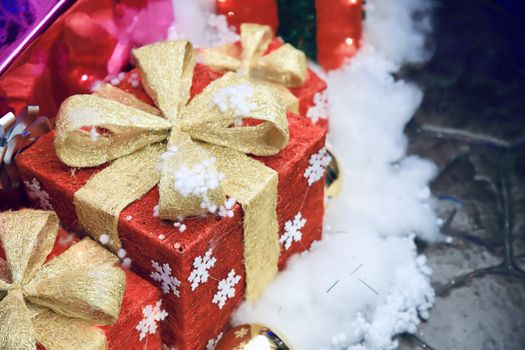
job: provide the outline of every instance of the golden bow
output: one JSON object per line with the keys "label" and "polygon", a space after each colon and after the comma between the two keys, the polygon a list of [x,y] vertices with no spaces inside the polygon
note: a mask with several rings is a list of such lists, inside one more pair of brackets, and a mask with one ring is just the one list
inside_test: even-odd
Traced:
{"label": "golden bow", "polygon": [[240,25],[240,40],[242,48],[235,44],[227,44],[217,48],[200,50],[200,57],[203,63],[219,71],[236,71],[238,75],[261,81],[268,81],[280,92],[281,96],[291,111],[297,112],[297,106],[296,99],[290,91],[283,87],[298,87],[303,85],[307,77],[307,59],[303,52],[286,43],[264,56],[273,38],[273,32],[270,26],[250,23],[245,23]]}
{"label": "golden bow", "polygon": [[0,348],[7,350],[34,350],[38,342],[48,350],[69,349],[107,349],[107,342],[104,333],[94,325],[112,325],[118,319],[126,282],[124,272],[114,265],[118,259],[94,241],[87,238],[72,246],[61,255],[44,264],[55,243],[59,226],[59,220],[54,212],[34,210],[22,210],[15,212],[5,212],[0,214],[0,239],[6,255],[7,263],[0,257]]}
{"label": "golden bow", "polygon": [[[121,245],[118,235],[118,218],[123,209],[159,184],[161,218],[174,220],[181,216],[196,215],[215,209],[224,203],[226,194],[240,202],[244,209],[245,264],[247,277],[247,299],[254,299],[277,271],[279,249],[276,211],[277,175],[275,171],[248,157],[244,153],[264,156],[276,154],[287,145],[289,139],[286,109],[282,101],[272,88],[253,83],[232,73],[228,73],[211,83],[188,103],[195,61],[193,48],[188,41],[167,41],[142,47],[133,51],[145,88],[159,110],[118,89],[108,86],[93,95],[78,95],[67,98],[58,112],[55,145],[57,155],[67,165],[77,167],[90,167],[113,161],[110,165],[93,176],[84,187],[75,193],[75,207],[80,223],[86,231],[98,239],[103,233],[110,236],[109,247],[116,251]],[[193,178],[206,179],[215,174],[214,184],[199,193],[202,184],[192,189]],[[235,127],[240,118],[249,117],[259,121],[251,126]],[[239,90],[244,90],[246,100],[224,97]],[[245,107],[249,109],[241,113],[232,106],[233,100]],[[184,182],[184,173],[193,176],[189,184]],[[217,167],[225,177],[220,184]],[[156,167],[161,159],[161,168]]]}

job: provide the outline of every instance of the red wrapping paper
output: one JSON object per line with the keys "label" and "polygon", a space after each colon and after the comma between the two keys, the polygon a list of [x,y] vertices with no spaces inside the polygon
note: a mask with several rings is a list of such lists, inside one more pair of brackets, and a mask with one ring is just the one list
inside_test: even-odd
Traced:
{"label": "red wrapping paper", "polygon": [[[170,315],[162,325],[164,342],[181,350],[204,349],[208,341],[226,328],[231,314],[242,300],[245,287],[245,275],[243,261],[242,208],[235,204],[233,218],[223,218],[212,216],[185,219],[186,230],[182,233],[169,222],[160,220],[152,215],[159,200],[159,190],[155,187],[142,198],[128,206],[121,214],[119,222],[120,236],[128,255],[133,261],[133,269],[146,278],[153,278],[155,272],[168,272],[166,277],[174,277],[180,284],[174,283],[163,290],[163,305]],[[284,233],[286,222],[292,220],[299,213],[308,221],[301,229],[303,239],[292,243],[289,249],[282,248],[279,264],[281,269],[292,254],[306,250],[313,241],[321,238],[324,207],[324,176],[310,186],[303,174],[308,166],[310,157],[324,147],[326,130],[311,123],[308,118],[289,113],[290,144],[276,156],[257,158],[277,171],[279,176],[277,211],[280,235]],[[74,193],[84,185],[92,175],[102,168],[90,169],[77,169],[73,172],[56,157],[53,146],[53,132],[39,139],[33,146],[21,153],[17,160],[24,180],[37,181],[49,196],[49,201],[67,228],[79,229],[73,202]],[[193,290],[188,279],[194,268],[194,262],[197,257],[204,257],[209,250],[216,263],[208,270],[210,278]],[[220,281],[226,279],[231,270],[241,279],[234,287],[236,295],[226,300],[222,309],[212,302]],[[200,64],[196,68],[191,92],[192,96],[201,91],[208,83],[222,75]],[[136,88],[130,83],[132,71],[119,87],[150,103],[151,102],[141,87]],[[306,86],[295,93],[309,92],[316,89]],[[155,281],[159,288],[163,287],[161,281]],[[311,72],[311,79],[319,79]],[[156,263],[161,271],[153,267]]]}
{"label": "red wrapping paper", "polygon": [[[143,309],[148,305],[155,305],[160,299],[160,293],[155,287],[128,270],[124,269],[126,276],[126,287],[122,304],[121,312],[118,320],[115,324],[108,326],[99,326],[106,336],[110,350],[159,350],[162,346],[160,332],[147,335],[147,341],[140,341],[138,332],[135,328],[143,318]],[[64,229],[60,229],[54,246],[46,261],[48,261],[60,255],[79,240],[74,235],[69,233]],[[5,253],[0,245],[0,258],[5,259]],[[37,350],[45,350],[42,346],[38,345]]]}
{"label": "red wrapping paper", "polygon": [[252,23],[265,24],[271,26],[274,33],[276,33],[279,21],[278,14],[277,0],[251,0],[249,5],[242,0],[216,0],[216,13],[227,16],[228,23],[233,26],[238,30],[241,23]]}

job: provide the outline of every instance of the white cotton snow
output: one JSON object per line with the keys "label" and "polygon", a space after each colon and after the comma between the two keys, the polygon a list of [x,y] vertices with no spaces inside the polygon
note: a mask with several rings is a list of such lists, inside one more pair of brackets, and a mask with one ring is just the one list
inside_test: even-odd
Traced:
{"label": "white cotton snow", "polygon": [[331,131],[328,139],[343,171],[343,188],[340,196],[328,202],[326,221],[331,230],[325,230],[323,241],[315,244],[309,252],[291,259],[287,267],[265,291],[261,299],[254,306],[244,303],[233,317],[234,323],[257,322],[268,324],[283,332],[296,349],[314,349],[386,350],[398,348],[394,336],[403,332],[415,332],[421,319],[428,318],[435,294],[430,284],[430,271],[423,257],[417,255],[413,239],[413,233],[428,240],[436,239],[438,231],[437,218],[433,210],[428,185],[437,170],[431,162],[406,154],[407,140],[403,130],[421,102],[422,93],[415,85],[391,77],[403,63],[421,61],[428,53],[423,48],[425,36],[429,29],[427,16],[415,23],[413,13],[430,9],[429,1],[404,0],[400,1],[369,0],[363,48],[345,68],[327,74]]}

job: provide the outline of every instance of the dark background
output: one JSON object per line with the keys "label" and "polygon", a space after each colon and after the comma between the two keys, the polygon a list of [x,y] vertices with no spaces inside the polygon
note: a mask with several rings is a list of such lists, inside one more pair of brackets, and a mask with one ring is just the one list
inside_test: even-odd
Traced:
{"label": "dark background", "polygon": [[451,238],[446,242],[429,245],[419,241],[419,250],[426,254],[433,269],[433,284],[436,290],[436,302],[428,322],[423,323],[415,336],[405,335],[400,337],[401,349],[434,349],[439,350],[472,349],[525,350],[525,1],[497,0],[436,0],[434,16],[435,30],[429,42],[434,51],[433,58],[422,66],[405,67],[400,77],[417,83],[424,91],[425,95],[422,105],[406,130],[411,140],[409,152],[434,160],[440,170],[432,185],[439,213],[444,220],[442,234]]}

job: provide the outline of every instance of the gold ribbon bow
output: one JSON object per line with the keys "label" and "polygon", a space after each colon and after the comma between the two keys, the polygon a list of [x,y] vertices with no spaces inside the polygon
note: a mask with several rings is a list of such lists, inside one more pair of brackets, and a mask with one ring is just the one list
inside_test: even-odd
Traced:
{"label": "gold ribbon bow", "polygon": [[[146,91],[160,110],[153,108],[129,94],[108,85],[93,95],[74,95],[63,103],[58,113],[55,143],[57,154],[64,163],[74,167],[90,167],[113,161],[110,165],[93,176],[83,188],[76,192],[74,200],[79,221],[86,231],[98,239],[103,233],[110,236],[110,249],[116,250],[122,245],[118,236],[118,218],[123,209],[159,184],[161,218],[174,220],[181,216],[198,215],[224,204],[226,194],[240,202],[244,210],[243,222],[247,284],[246,299],[253,300],[276,273],[279,254],[278,229],[276,213],[277,173],[243,153],[263,156],[276,154],[287,145],[289,139],[286,109],[282,101],[272,88],[253,83],[232,73],[228,73],[211,83],[188,103],[195,61],[193,48],[188,41],[167,41],[142,47],[133,51]],[[258,121],[255,125],[235,127],[239,118],[245,118],[229,104],[236,98],[223,100],[225,96],[241,89],[249,98],[244,105],[249,107],[249,117]],[[204,193],[197,193],[203,185],[191,183],[196,178],[204,181],[217,174],[217,167],[224,176],[223,182],[217,181]],[[189,183],[184,183],[184,173],[189,175]],[[186,192],[179,187],[190,186],[190,191]]]}
{"label": "gold ribbon bow", "polygon": [[50,131],[51,127],[48,118],[43,116],[37,117],[39,113],[39,107],[30,105],[24,108],[18,116],[18,119],[11,111],[0,118],[0,190],[6,190],[19,187],[20,181],[20,176],[14,160],[17,154],[22,150],[35,142],[37,138]]}
{"label": "gold ribbon bow", "polygon": [[240,25],[240,40],[242,48],[235,44],[227,44],[216,48],[200,50],[200,57],[203,63],[219,71],[236,71],[238,75],[257,80],[270,82],[272,86],[278,90],[290,111],[297,112],[297,101],[295,97],[286,87],[298,87],[303,85],[307,77],[307,59],[303,52],[286,43],[268,54],[264,55],[273,38],[273,33],[270,26],[250,23],[245,23]]}
{"label": "gold ribbon bow", "polygon": [[73,349],[107,349],[107,342],[104,333],[94,325],[112,325],[118,318],[120,311],[126,281],[124,272],[114,265],[119,259],[88,237],[72,246],[61,255],[44,264],[47,257],[52,249],[58,233],[59,221],[54,211],[23,210],[14,212],[5,212],[0,214],[0,237],[7,259],[7,263],[0,257],[0,348],[7,350],[34,350],[38,342],[48,350]]}

